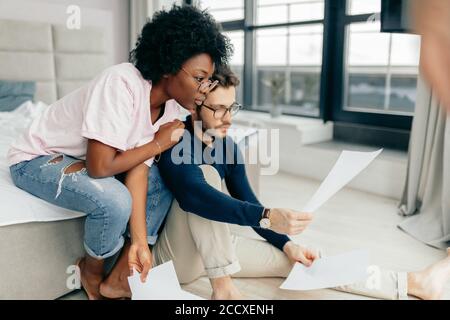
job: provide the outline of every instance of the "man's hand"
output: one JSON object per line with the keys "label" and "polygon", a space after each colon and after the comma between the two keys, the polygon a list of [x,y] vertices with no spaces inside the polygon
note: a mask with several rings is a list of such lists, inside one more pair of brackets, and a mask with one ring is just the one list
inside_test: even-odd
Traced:
{"label": "man's hand", "polygon": [[284,245],[283,250],[284,252],[287,256],[292,262],[299,262],[303,264],[308,267],[314,262],[314,260],[318,259],[319,257],[318,253],[314,250],[309,249],[296,244],[292,241],[289,241]]}
{"label": "man's hand", "polygon": [[300,233],[304,231],[307,226],[311,223],[313,217],[311,213],[305,213],[299,212],[289,209],[274,208],[270,210],[270,219],[271,225],[270,229],[278,233],[291,235],[295,235]]}
{"label": "man's hand", "polygon": [[152,256],[151,252],[147,243],[133,243],[130,247],[128,258],[128,262],[130,274],[133,274],[133,268],[137,270],[141,275],[141,281],[145,283],[149,271],[152,266]]}

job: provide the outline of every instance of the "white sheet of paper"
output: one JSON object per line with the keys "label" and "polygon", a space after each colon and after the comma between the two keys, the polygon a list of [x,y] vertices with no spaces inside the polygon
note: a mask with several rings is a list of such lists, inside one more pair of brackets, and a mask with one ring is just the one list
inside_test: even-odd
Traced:
{"label": "white sheet of paper", "polygon": [[314,212],[363,170],[381,153],[383,149],[373,152],[343,151],[334,166],[311,199],[302,210],[302,212]]}
{"label": "white sheet of paper", "polygon": [[288,290],[311,290],[327,288],[353,284],[359,281],[363,281],[367,276],[367,269],[369,265],[369,255],[367,251],[363,250],[355,250],[350,252],[338,255],[316,259],[310,267],[306,267],[302,264],[296,263],[285,281],[281,284],[280,288]]}
{"label": "white sheet of paper", "polygon": [[132,276],[128,277],[128,280],[132,294],[132,300],[204,300],[200,297],[183,290],[182,289],[177,278],[175,270],[172,261],[170,261],[152,268],[149,272],[146,282],[142,283],[140,279],[140,273],[135,270],[134,271]]}

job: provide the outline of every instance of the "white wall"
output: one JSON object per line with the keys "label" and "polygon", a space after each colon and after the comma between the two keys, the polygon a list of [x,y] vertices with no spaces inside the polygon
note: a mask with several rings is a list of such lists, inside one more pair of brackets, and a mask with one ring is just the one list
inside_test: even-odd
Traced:
{"label": "white wall", "polygon": [[113,64],[128,61],[129,45],[129,0],[0,0],[0,19],[7,19],[48,22],[56,24],[65,24],[68,16],[66,10],[69,5],[78,5],[81,10],[81,21],[82,25],[104,27],[108,41],[110,53],[110,58]]}

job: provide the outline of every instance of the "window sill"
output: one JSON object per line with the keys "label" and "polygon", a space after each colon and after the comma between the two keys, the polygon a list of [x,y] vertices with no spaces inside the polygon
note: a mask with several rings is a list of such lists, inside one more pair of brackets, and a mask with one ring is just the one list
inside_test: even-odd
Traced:
{"label": "window sill", "polygon": [[[324,180],[343,150],[363,151],[364,152],[374,151],[379,147],[375,147],[364,145],[344,142],[332,140],[331,141],[304,146],[297,149],[293,149],[287,154],[280,156],[280,170],[296,175],[306,177],[320,181]],[[384,149],[382,153],[362,172],[349,183],[347,187],[398,200],[401,198],[406,176],[407,169],[408,155],[406,151],[402,151],[389,149]]]}
{"label": "window sill", "polygon": [[294,144],[305,145],[329,141],[333,139],[333,122],[322,123],[324,122],[320,119],[316,119],[298,116],[294,116],[282,115],[276,118],[272,118],[269,113],[243,110],[237,114],[233,120],[234,124],[259,128],[276,129],[280,129],[280,140],[283,141],[287,140]]}

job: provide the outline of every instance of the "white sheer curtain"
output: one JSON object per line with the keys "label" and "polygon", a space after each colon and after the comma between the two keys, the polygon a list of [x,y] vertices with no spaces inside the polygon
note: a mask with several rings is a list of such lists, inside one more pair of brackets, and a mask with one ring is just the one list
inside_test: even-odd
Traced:
{"label": "white sheer curtain", "polygon": [[447,115],[445,109],[440,106],[438,100],[431,89],[420,76],[418,86],[418,94],[409,148],[409,156],[407,178],[403,195],[399,209],[401,215],[409,216],[398,226],[404,231],[423,242],[435,247],[444,248],[450,246],[450,119]]}

